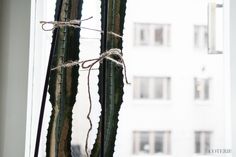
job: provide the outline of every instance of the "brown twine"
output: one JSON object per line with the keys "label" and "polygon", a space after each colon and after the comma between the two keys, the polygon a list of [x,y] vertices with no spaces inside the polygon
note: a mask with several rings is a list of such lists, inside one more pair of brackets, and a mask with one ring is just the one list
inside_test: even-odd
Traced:
{"label": "brown twine", "polygon": [[[43,25],[41,26],[44,31],[52,31],[57,28],[67,27],[71,27],[76,28],[85,29],[98,32],[103,33],[104,33],[104,31],[97,29],[96,29],[85,27],[80,26],[81,22],[84,21],[88,20],[94,17],[92,17],[91,15],[91,17],[81,20],[76,20],[78,19],[67,21],[40,21],[40,25],[41,24]],[[108,30],[107,34],[112,35],[119,38],[122,38],[122,36],[116,33],[109,31]],[[46,25],[53,25],[52,28],[45,28]]]}
{"label": "brown twine", "polygon": [[[126,84],[130,84],[128,81],[127,76],[126,67],[125,63],[121,54],[121,50],[116,48],[112,49],[110,49],[110,50],[106,52],[101,54],[100,57],[94,59],[90,59],[82,61],[72,61],[61,65],[53,68],[50,70],[55,70],[59,68],[65,68],[79,65],[80,64],[83,69],[88,70],[87,81],[87,87],[89,99],[89,110],[87,116],[90,126],[87,133],[86,140],[85,148],[86,154],[87,157],[89,156],[88,149],[88,143],[89,135],[92,129],[93,125],[92,126],[92,121],[90,117],[91,112],[92,108],[92,102],[90,86],[90,76],[91,70],[94,70],[93,67],[95,64],[99,62],[101,64],[104,59],[107,59],[113,62],[117,65],[123,67],[124,71],[124,75]],[[120,61],[118,61],[112,58],[112,56],[116,56],[118,57]]]}

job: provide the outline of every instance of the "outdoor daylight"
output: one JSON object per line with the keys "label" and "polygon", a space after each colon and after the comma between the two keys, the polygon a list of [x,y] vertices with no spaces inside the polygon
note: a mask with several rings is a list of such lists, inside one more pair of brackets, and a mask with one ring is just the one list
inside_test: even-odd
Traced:
{"label": "outdoor daylight", "polygon": [[235,105],[236,101],[236,29],[236,1],[232,0],[64,0],[9,0],[5,0],[0,6],[1,32],[0,53],[1,57],[0,102],[0,157],[236,157],[236,109]]}

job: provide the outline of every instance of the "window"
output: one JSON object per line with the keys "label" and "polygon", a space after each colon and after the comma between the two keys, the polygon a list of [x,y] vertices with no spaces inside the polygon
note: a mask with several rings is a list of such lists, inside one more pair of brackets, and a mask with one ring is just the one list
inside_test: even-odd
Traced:
{"label": "window", "polygon": [[139,45],[160,46],[166,46],[166,47],[170,46],[170,25],[168,24],[156,24],[140,23],[136,23],[135,26],[135,45]]}
{"label": "window", "polygon": [[198,154],[207,154],[209,152],[211,144],[211,135],[212,133],[208,131],[196,131],[195,134],[195,153]]}
{"label": "window", "polygon": [[149,37],[150,39],[149,33],[150,29],[149,31],[149,24],[144,24],[138,23],[140,24],[136,24],[135,27],[135,44],[140,45],[147,45],[149,42]]}
{"label": "window", "polygon": [[170,99],[170,83],[171,81],[169,77],[135,77],[134,80],[133,90],[134,92],[134,98],[137,99],[163,99],[167,100]]}
{"label": "window", "polygon": [[169,131],[157,131],[153,132],[143,131],[137,131],[133,133],[134,141],[134,154],[170,154],[170,138],[171,132]]}
{"label": "window", "polygon": [[194,46],[196,49],[207,50],[208,44],[208,35],[207,26],[203,25],[195,25],[194,28]]}
{"label": "window", "polygon": [[153,25],[154,29],[154,44],[158,46],[170,46],[170,25],[168,24],[155,24],[157,25]]}
{"label": "window", "polygon": [[195,78],[194,81],[194,94],[195,100],[209,100],[210,96],[210,79],[208,78]]}
{"label": "window", "polygon": [[139,151],[142,153],[149,153],[150,151],[149,133],[147,132],[143,132],[141,133],[140,134],[140,142]]}

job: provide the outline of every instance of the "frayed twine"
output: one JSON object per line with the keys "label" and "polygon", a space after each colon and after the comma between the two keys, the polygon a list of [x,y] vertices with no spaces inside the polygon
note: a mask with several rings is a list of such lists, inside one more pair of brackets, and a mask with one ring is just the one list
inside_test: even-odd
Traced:
{"label": "frayed twine", "polygon": [[[89,110],[87,116],[90,126],[86,137],[86,142],[85,146],[86,156],[89,157],[88,148],[88,143],[89,135],[92,129],[93,125],[92,126],[92,121],[90,117],[91,112],[92,108],[92,102],[90,86],[90,74],[91,70],[94,70],[93,67],[96,63],[100,63],[101,64],[104,59],[107,59],[111,61],[117,65],[124,68],[124,75],[126,84],[131,84],[128,82],[126,70],[126,66],[120,49],[114,48],[115,49],[110,49],[110,50],[106,52],[101,54],[100,57],[94,59],[90,59],[82,61],[75,61],[69,62],[53,68],[50,70],[55,70],[61,68],[66,68],[80,65],[81,63],[81,67],[85,70],[88,70],[87,81],[87,87],[89,99]],[[111,57],[114,56],[115,56],[119,58],[119,61],[118,61]],[[87,63],[92,62],[89,64]]]}
{"label": "frayed twine", "polygon": [[[82,21],[84,21],[92,19],[93,18],[91,15],[91,17],[84,19],[80,20],[74,19],[76,20],[64,21],[40,21],[40,25],[41,24],[43,25],[41,26],[44,31],[52,31],[57,28],[67,27],[71,27],[76,28],[85,29],[98,32],[103,33],[104,33],[104,31],[96,29],[85,27],[81,27],[80,25]],[[109,31],[108,30],[107,34],[112,35],[119,38],[122,38],[122,36],[116,33]],[[52,25],[52,27],[50,28],[46,28],[45,26],[47,25]]]}

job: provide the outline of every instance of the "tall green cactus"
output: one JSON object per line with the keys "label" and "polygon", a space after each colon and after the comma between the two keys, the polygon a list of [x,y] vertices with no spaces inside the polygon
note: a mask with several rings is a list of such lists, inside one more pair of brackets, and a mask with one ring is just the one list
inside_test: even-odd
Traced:
{"label": "tall green cactus", "polygon": [[[78,66],[73,66],[71,67],[63,67],[53,70],[50,75],[49,90],[51,103],[53,108],[49,125],[46,148],[47,157],[71,157],[70,143],[71,139],[72,115],[72,110],[75,102],[77,90],[79,73],[78,72]],[[99,82],[98,84],[99,88],[100,102],[104,110],[103,112],[105,116],[103,127],[100,119],[97,137],[90,156],[93,157],[100,157],[100,153],[102,148],[104,153],[101,157],[111,157],[113,156],[117,130],[119,112],[123,99],[123,87],[124,85],[123,80],[122,67],[111,61],[105,59],[104,63],[99,66]],[[104,42],[104,36],[102,36],[101,49],[101,54],[104,53],[104,45],[105,43],[105,51],[114,48],[122,49],[122,38],[115,36],[114,33],[123,36],[124,21],[126,6],[126,0],[102,0],[101,7],[101,12],[102,16],[101,20],[103,29],[105,24],[107,32],[113,32],[113,34],[104,32],[108,35],[105,37],[106,41]],[[56,28],[53,33],[53,41],[51,51],[54,53],[52,67],[57,67],[66,62],[71,61],[78,60],[79,50],[79,36],[80,30],[75,28],[64,26],[66,27]],[[57,0],[56,6],[55,21],[67,21],[75,19],[81,19],[81,13],[83,0]],[[120,59],[114,56],[112,57],[116,60]],[[104,126],[104,133],[102,132],[103,128]]]}
{"label": "tall green cactus", "polygon": [[[116,136],[118,124],[118,120],[119,112],[123,99],[122,100],[123,92],[123,85],[124,87],[123,79],[122,68],[111,61],[107,60],[105,65],[101,64],[99,68],[100,73],[99,74],[99,84],[98,82],[99,89],[100,101],[101,105],[104,105],[105,110],[104,115],[105,113],[104,126],[104,136],[102,140],[102,135],[101,116],[100,119],[97,137],[94,146],[92,150],[91,157],[99,157],[102,148],[103,150],[103,157],[113,157]],[[102,0],[101,6],[102,10],[102,29],[106,23],[107,27],[107,31],[112,32],[118,34],[122,36],[123,34],[124,22],[126,6],[126,0],[108,0],[107,11],[107,15],[103,13],[107,10],[105,10],[106,0]],[[109,50],[113,48],[117,48],[122,49],[122,38],[113,35],[108,33],[106,39],[106,50]],[[104,142],[104,148],[101,147],[102,142]],[[103,53],[103,48],[100,52]],[[102,40],[101,42],[103,45],[104,43]]]}
{"label": "tall green cactus", "polygon": [[[74,66],[75,67],[62,68],[58,68],[55,70],[51,71],[49,86],[50,100],[53,108],[49,125],[48,133],[47,138],[46,151],[47,157],[71,157],[71,147],[70,143],[71,139],[72,117],[72,111],[76,98],[78,82],[78,67]],[[73,60],[78,60],[79,52],[79,28],[63,27],[61,28],[56,28],[53,33],[53,39],[51,51],[54,51],[53,56],[52,66],[56,67],[66,62]],[[82,0],[57,0],[56,6],[55,21],[67,21],[81,18]]]}

